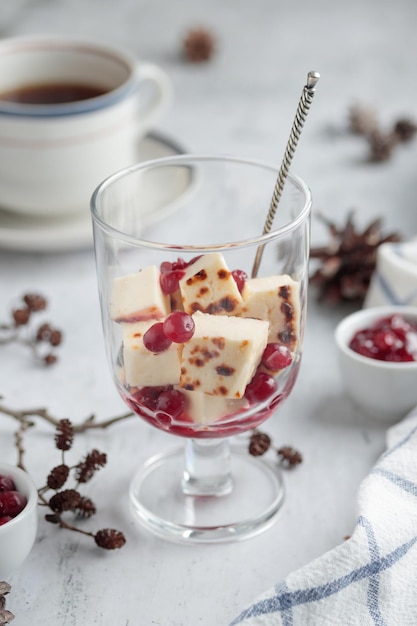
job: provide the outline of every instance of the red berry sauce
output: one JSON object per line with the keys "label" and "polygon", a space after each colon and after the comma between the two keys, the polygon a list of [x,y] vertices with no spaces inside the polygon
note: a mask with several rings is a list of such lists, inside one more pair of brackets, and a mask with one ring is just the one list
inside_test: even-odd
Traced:
{"label": "red berry sauce", "polygon": [[0,475],[0,526],[5,524],[17,516],[25,507],[27,503],[26,497],[17,490],[13,480],[10,476]]}
{"label": "red berry sauce", "polygon": [[407,320],[399,313],[381,318],[375,322],[370,327],[359,330],[355,333],[349,344],[350,349],[363,356],[383,361],[396,362],[408,362],[417,360],[417,324]]}

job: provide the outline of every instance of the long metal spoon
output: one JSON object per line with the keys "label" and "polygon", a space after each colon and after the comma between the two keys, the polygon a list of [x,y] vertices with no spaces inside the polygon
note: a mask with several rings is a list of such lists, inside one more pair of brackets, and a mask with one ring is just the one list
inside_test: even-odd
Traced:
{"label": "long metal spoon", "polygon": [[[310,71],[307,76],[307,82],[303,89],[298,106],[291,130],[273,194],[262,234],[270,233],[279,202],[281,197],[298,141],[313,99],[320,76],[318,72],[314,71]],[[256,277],[262,257],[264,245],[260,245],[257,250],[252,271],[252,277]]]}

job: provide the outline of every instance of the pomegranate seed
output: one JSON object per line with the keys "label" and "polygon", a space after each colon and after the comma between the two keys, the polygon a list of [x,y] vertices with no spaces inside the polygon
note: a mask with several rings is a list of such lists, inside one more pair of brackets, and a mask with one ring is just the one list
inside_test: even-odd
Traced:
{"label": "pomegranate seed", "polygon": [[184,410],[186,400],[184,394],[177,390],[172,388],[164,391],[159,395],[156,405],[156,412],[160,412],[173,418],[177,418]]}
{"label": "pomegranate seed", "polygon": [[245,271],[237,269],[238,270],[233,270],[231,273],[236,283],[238,289],[240,293],[242,293],[245,283],[248,278],[248,276]]}
{"label": "pomegranate seed", "polygon": [[251,381],[247,386],[245,392],[245,396],[249,402],[254,403],[263,401],[270,397],[277,389],[277,383],[273,377],[265,372],[257,371]]}
{"label": "pomegranate seed", "polygon": [[26,505],[27,501],[24,495],[17,491],[9,491],[5,492],[0,492],[0,515],[4,517],[5,516],[9,516],[14,517],[20,513]]}
{"label": "pomegranate seed", "polygon": [[262,364],[268,369],[274,371],[280,370],[285,368],[289,366],[292,362],[292,355],[288,347],[282,344],[276,343],[269,343],[266,347],[263,354],[262,359]]}
{"label": "pomegranate seed", "polygon": [[155,354],[165,351],[169,348],[172,342],[164,333],[164,324],[161,322],[157,322],[150,327],[143,335],[143,342],[146,349]]}
{"label": "pomegranate seed", "polygon": [[163,329],[165,334],[172,342],[179,343],[183,343],[189,340],[193,336],[195,329],[195,324],[193,318],[188,313],[181,311],[175,311],[168,316],[163,323]]}
{"label": "pomegranate seed", "polygon": [[16,488],[13,480],[11,476],[0,475],[0,492],[17,490],[16,489]]}

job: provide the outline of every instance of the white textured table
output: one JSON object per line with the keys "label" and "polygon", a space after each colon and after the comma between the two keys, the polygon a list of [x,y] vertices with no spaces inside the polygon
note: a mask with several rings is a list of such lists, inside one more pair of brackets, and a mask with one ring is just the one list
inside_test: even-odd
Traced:
{"label": "white textured table", "polygon": [[[2,36],[43,32],[87,35],[131,48],[139,57],[161,64],[171,76],[175,93],[175,103],[157,128],[195,152],[222,152],[280,162],[307,70],[319,70],[322,78],[294,163],[294,170],[311,185],[316,209],[340,222],[353,207],[359,225],[381,215],[387,230],[398,228],[406,237],[417,233],[415,162],[417,147],[415,141],[398,149],[388,163],[373,165],[364,163],[365,147],[361,140],[344,132],[348,107],[356,101],[376,106],[384,125],[403,114],[414,115],[417,93],[415,74],[417,5],[411,0],[394,3],[354,0],[343,5],[322,0],[313,3],[303,0],[293,4],[268,0],[232,2],[184,0],[180,2],[134,0],[53,2],[45,0],[2,0],[0,7],[0,32]],[[226,625],[250,600],[293,570],[341,542],[354,526],[357,487],[384,447],[384,426],[366,421],[344,397],[332,337],[335,325],[349,310],[317,304],[311,292],[304,358],[298,382],[290,399],[265,427],[277,444],[292,444],[303,452],[304,464],[285,474],[287,498],[276,525],[264,534],[245,542],[216,546],[183,546],[161,541],[141,530],[128,513],[127,484],[136,466],[152,453],[173,444],[172,439],[136,419],[76,439],[74,461],[93,446],[108,452],[109,464],[87,488],[100,510],[85,527],[115,526],[125,532],[129,544],[112,554],[95,548],[86,538],[58,529],[40,519],[37,543],[25,565],[8,581],[13,585],[7,607],[16,614],[15,626],[41,625],[202,626]],[[66,333],[58,364],[47,370],[35,366],[23,349],[12,346],[0,350],[2,402],[18,410],[45,405],[54,416],[80,421],[94,411],[101,420],[126,410],[113,386],[104,356],[92,248],[59,254],[0,251],[1,320],[6,317],[7,310],[24,291],[39,291],[49,298],[48,318]],[[26,438],[26,463],[38,485],[42,485],[51,466],[59,462],[51,428],[41,423]],[[179,56],[180,41],[190,26],[201,25],[211,28],[217,38],[217,54],[207,65],[187,65]],[[13,420],[0,415],[0,460],[16,462]],[[327,238],[321,223],[313,217],[313,244]]]}

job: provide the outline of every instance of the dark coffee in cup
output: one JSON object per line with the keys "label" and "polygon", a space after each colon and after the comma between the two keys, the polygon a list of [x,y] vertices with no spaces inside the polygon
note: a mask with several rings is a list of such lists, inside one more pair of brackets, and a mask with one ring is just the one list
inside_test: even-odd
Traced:
{"label": "dark coffee in cup", "polygon": [[35,105],[39,104],[43,105],[48,104],[59,104],[80,101],[96,97],[104,94],[109,90],[102,87],[88,85],[80,83],[71,83],[56,83],[34,84],[19,87],[2,93],[0,91],[0,100],[14,103]]}

